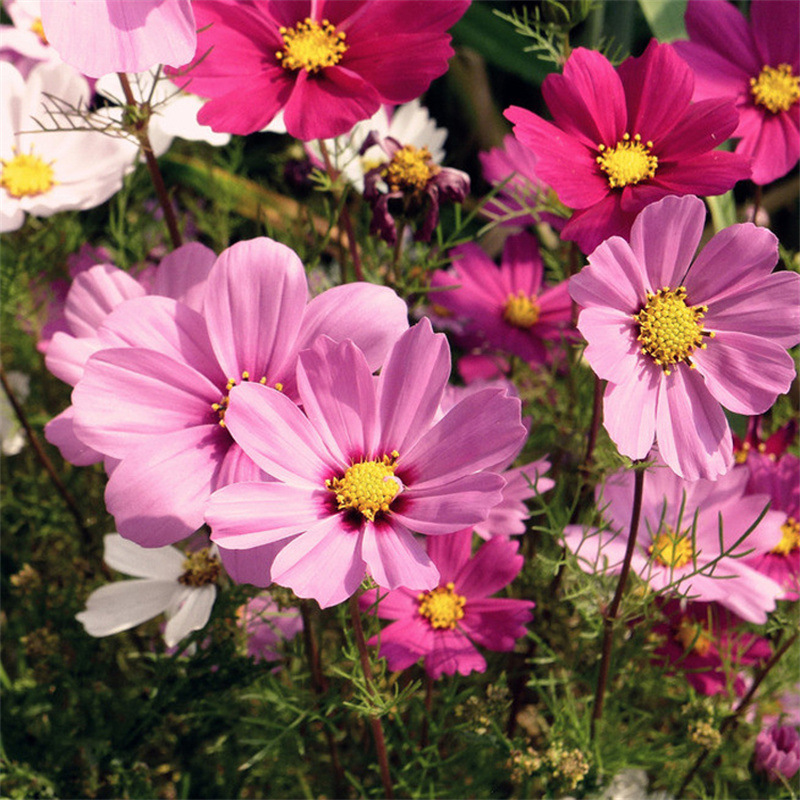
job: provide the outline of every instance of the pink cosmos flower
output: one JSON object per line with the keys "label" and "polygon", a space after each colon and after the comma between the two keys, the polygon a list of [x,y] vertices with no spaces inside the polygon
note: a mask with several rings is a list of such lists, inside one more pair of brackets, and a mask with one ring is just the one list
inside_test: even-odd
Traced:
{"label": "pink cosmos flower", "polygon": [[633,225],[630,242],[614,236],[591,253],[588,266],[570,281],[570,295],[582,308],[577,324],[588,343],[584,356],[599,377],[609,382],[604,398],[604,425],[621,452],[633,459],[644,459],[656,439],[663,460],[678,474],[689,480],[723,475],[733,464],[731,433],[721,405],[738,414],[758,414],[768,409],[779,394],[787,391],[795,374],[793,360],[784,350],[800,341],[800,276],[786,271],[770,274],[778,258],[777,239],[771,232],[748,223],[731,226],[717,234],[692,262],[703,231],[706,207],[697,197],[668,197],[644,209]]}
{"label": "pink cosmos flower", "polygon": [[735,98],[740,122],[731,135],[740,139],[735,151],[752,159],[752,180],[758,184],[766,184],[787,174],[797,164],[800,151],[800,7],[795,0],[756,0],[750,4],[750,24],[734,5],[723,0],[688,0],[685,20],[690,41],[674,43],[675,51],[688,62],[695,75],[694,100],[724,97]]}
{"label": "pink cosmos flower", "polygon": [[[106,487],[106,503],[122,535],[150,548],[183,539],[203,524],[203,505],[213,490],[234,480],[261,477],[261,472],[242,452],[225,428],[229,390],[240,381],[262,382],[292,398],[297,397],[294,376],[297,353],[324,332],[338,339],[351,337],[362,345],[372,370],[380,365],[389,346],[407,326],[406,304],[392,290],[367,284],[348,284],[325,292],[307,304],[308,287],[303,266],[293,250],[272,240],[261,238],[237,243],[223,252],[210,270],[201,312],[169,297],[143,296],[123,302],[105,320],[97,333],[103,348],[91,355],[73,392],[74,432],[85,445],[120,461]],[[226,569],[237,579],[239,566],[222,554]]]}
{"label": "pink cosmos flower", "polygon": [[423,657],[426,673],[435,680],[442,676],[486,671],[486,661],[474,645],[501,652],[513,650],[517,639],[527,634],[525,626],[532,618],[533,601],[490,597],[514,580],[523,566],[523,558],[518,553],[518,542],[499,538],[486,542],[471,556],[472,532],[467,529],[445,536],[430,537],[427,541],[428,554],[439,570],[440,578],[437,587],[421,593],[404,588],[386,592],[383,588],[367,590],[359,599],[362,610],[370,610],[381,618],[396,620],[369,641],[370,646],[380,643],[379,655],[387,659],[389,669],[396,671],[406,669]]}
{"label": "pink cosmos flower", "polygon": [[800,768],[800,731],[796,728],[789,725],[779,725],[775,724],[761,731],[756,739],[755,750],[755,761],[754,766],[756,770],[766,772],[769,780],[776,782],[783,780],[788,781],[794,777]]}
{"label": "pink cosmos flower", "polygon": [[[631,568],[654,591],[675,594],[701,602],[717,602],[750,622],[763,623],[784,590],[776,583],[742,562],[745,554],[759,555],[770,551],[780,539],[781,513],[769,510],[756,522],[770,500],[766,495],[744,495],[748,475],[736,469],[715,481],[684,481],[658,462],[644,477],[641,517]],[[596,504],[609,524],[606,528],[588,530],[572,524],[565,528],[565,544],[577,555],[579,567],[588,573],[620,571],[627,543],[633,495],[634,474],[629,470],[612,475],[596,492]],[[754,524],[749,534],[739,541]]]}
{"label": "pink cosmos flower", "polygon": [[764,638],[737,628],[742,621],[729,611],[716,603],[692,603],[684,604],[677,600],[669,600],[661,609],[665,619],[653,625],[653,633],[664,637],[654,652],[656,663],[663,663],[671,673],[684,673],[688,683],[703,695],[727,694],[730,684],[737,696],[742,697],[746,690],[746,681],[739,671],[742,667],[765,663],[770,658],[772,651],[768,641]]}
{"label": "pink cosmos flower", "polygon": [[476,243],[467,243],[451,250],[453,270],[438,270],[431,276],[431,287],[438,288],[457,285],[458,288],[435,291],[431,296],[437,306],[445,309],[453,316],[464,321],[463,333],[474,337],[490,348],[515,355],[529,363],[540,364],[547,361],[549,353],[546,343],[554,344],[575,333],[571,327],[572,305],[567,289],[567,281],[552,287],[544,287],[544,270],[535,237],[525,231],[507,238],[499,268]]}
{"label": "pink cosmos flower", "polygon": [[438,421],[434,422],[450,371],[449,349],[444,334],[435,334],[426,318],[402,335],[391,349],[376,382],[366,358],[352,342],[335,343],[325,336],[298,358],[297,383],[304,414],[282,394],[254,384],[235,386],[226,418],[228,429],[246,454],[277,481],[238,483],[217,491],[207,505],[206,520],[212,529],[212,539],[225,548],[241,550],[280,542],[281,547],[271,567],[271,580],[327,608],[354,594],[367,570],[378,584],[394,589],[401,585],[424,591],[435,586],[440,573],[411,531],[430,536],[449,533],[485,519],[491,507],[500,502],[504,479],[486,468],[516,454],[524,439],[519,400],[493,388],[463,399]]}
{"label": "pink cosmos flower", "polygon": [[190,0],[48,0],[41,0],[41,20],[46,39],[65,61],[86,75],[96,78],[111,72],[141,72],[158,64],[180,66],[193,58],[197,42],[196,25]]}
{"label": "pink cosmos flower", "polygon": [[247,636],[247,653],[257,661],[274,661],[282,659],[281,644],[294,638],[304,628],[300,611],[296,608],[281,609],[272,597],[267,594],[263,594],[250,599],[238,612]]}
{"label": "pink cosmos flower", "polygon": [[795,441],[798,431],[798,422],[794,418],[779,428],[771,435],[765,439],[763,433],[763,418],[760,414],[749,418],[745,437],[742,441],[737,435],[733,434],[734,450],[737,463],[746,463],[751,452],[768,456],[773,461],[779,459],[786,453],[789,446]]}
{"label": "pink cosmos flower", "polygon": [[198,60],[180,75],[189,77],[191,92],[211,99],[198,114],[198,121],[216,130],[245,135],[262,129],[283,109],[287,133],[302,140],[331,138],[347,132],[358,121],[372,116],[382,103],[405,103],[423,94],[432,80],[445,72],[452,52],[446,31],[463,15],[469,4],[466,0],[443,0],[433,3],[422,0],[358,0],[346,3],[324,0],[286,3],[282,0],[249,1],[236,0],[194,0],[198,30]]}
{"label": "pink cosmos flower", "polygon": [[652,40],[642,57],[626,59],[616,70],[602,54],[576,47],[565,64],[563,75],[549,74],[541,89],[555,122],[551,123],[519,107],[511,107],[504,113],[515,125],[514,134],[537,155],[536,171],[540,178],[552,187],[563,204],[576,210],[561,232],[562,238],[576,242],[583,252],[588,253],[613,234],[627,238],[636,214],[649,204],[667,195],[718,195],[728,190],[738,181],[751,176],[747,157],[714,149],[730,136],[737,124],[737,114],[730,99],[719,99],[690,103],[694,87],[692,71],[670,46]]}

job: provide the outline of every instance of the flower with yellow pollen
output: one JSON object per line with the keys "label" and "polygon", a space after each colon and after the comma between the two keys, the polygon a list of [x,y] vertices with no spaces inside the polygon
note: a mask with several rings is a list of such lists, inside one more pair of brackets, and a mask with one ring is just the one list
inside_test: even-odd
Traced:
{"label": "flower with yellow pollen", "polygon": [[643,143],[638,133],[631,137],[629,133],[625,133],[620,141],[612,148],[599,143],[598,148],[600,155],[596,157],[596,161],[608,177],[608,183],[611,188],[622,188],[629,185],[634,185],[655,176],[658,165],[658,157],[652,154],[653,142],[649,140]]}
{"label": "flower with yellow pollen", "polygon": [[326,487],[335,495],[338,510],[356,509],[366,520],[375,521],[376,514],[389,512],[392,501],[400,490],[401,486],[399,479],[395,477],[394,471],[399,453],[393,450],[391,455],[384,455],[381,460],[360,461],[353,464],[347,469],[343,477],[325,480]]}
{"label": "flower with yellow pollen", "polygon": [[337,65],[348,48],[345,43],[346,33],[337,30],[328,20],[324,19],[320,23],[307,17],[292,27],[280,27],[279,32],[284,42],[284,48],[275,54],[283,67],[289,70],[305,70],[310,73],[315,73],[324,68]]}
{"label": "flower with yellow pollen", "polygon": [[789,64],[783,63],[775,68],[765,65],[758,76],[750,79],[750,90],[755,104],[763,107],[774,114],[787,111],[800,99],[800,77],[794,74]]}
{"label": "flower with yellow pollen", "polygon": [[656,562],[671,569],[679,569],[692,561],[694,554],[690,538],[684,535],[678,534],[668,528],[666,532],[658,534],[648,548],[648,552]]}
{"label": "flower with yellow pollen", "polygon": [[433,629],[454,629],[458,621],[463,619],[466,600],[464,596],[454,593],[454,582],[449,582],[444,586],[440,586],[428,592],[421,593],[416,597],[419,603],[418,610],[420,615],[428,620]]}
{"label": "flower with yellow pollen", "polygon": [[711,648],[712,643],[707,631],[703,625],[697,622],[694,622],[689,618],[685,616],[681,620],[675,634],[676,640],[683,646],[686,651],[690,650],[700,656],[706,656]]}
{"label": "flower with yellow pollen", "polygon": [[46,37],[41,19],[42,18],[37,17],[33,21],[30,26],[30,31],[36,34],[43,45],[48,45],[49,43]]}
{"label": "flower with yellow pollen", "polygon": [[[229,394],[232,388],[240,382],[232,378],[226,383],[226,393],[219,401],[212,404],[211,408],[219,417],[219,425],[224,428],[226,427],[224,419],[229,403]],[[250,375],[247,370],[242,372],[241,382],[250,382]],[[262,385],[266,385],[266,376],[259,379],[258,383]],[[276,383],[275,387],[278,391],[282,391],[283,387],[282,383]]]}
{"label": "flower with yellow pollen", "polygon": [[12,196],[17,198],[44,194],[50,190],[56,183],[52,166],[55,161],[46,162],[33,153],[32,148],[30,154],[16,153],[12,159],[0,159],[0,185]]}
{"label": "flower with yellow pollen", "polygon": [[424,190],[430,181],[442,169],[434,163],[431,154],[427,147],[418,148],[411,145],[404,145],[395,152],[391,160],[382,170],[381,175],[392,192],[400,191],[417,192]]}
{"label": "flower with yellow pollen", "polygon": [[781,527],[782,538],[771,552],[775,554],[786,556],[800,548],[800,521],[791,516],[789,516]]}
{"label": "flower with yellow pollen", "polygon": [[518,328],[526,330],[532,327],[538,321],[540,314],[540,308],[537,296],[526,294],[523,290],[519,290],[516,294],[509,294],[503,312],[503,319],[511,325]]}
{"label": "flower with yellow pollen", "polygon": [[178,578],[178,582],[187,586],[198,587],[217,582],[221,569],[221,563],[218,557],[212,554],[208,547],[189,553],[183,563],[184,572]]}

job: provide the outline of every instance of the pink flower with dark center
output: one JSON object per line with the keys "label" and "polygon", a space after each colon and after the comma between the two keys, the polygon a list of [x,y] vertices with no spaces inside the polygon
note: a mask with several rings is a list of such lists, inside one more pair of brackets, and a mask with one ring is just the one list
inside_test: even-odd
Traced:
{"label": "pink flower with dark center", "polygon": [[574,242],[587,254],[613,234],[627,238],[636,214],[649,204],[667,195],[717,195],[725,192],[738,181],[751,176],[747,157],[715,150],[736,128],[738,116],[730,98],[690,103],[694,87],[691,69],[669,46],[652,40],[642,57],[626,59],[616,70],[602,54],[576,47],[565,64],[563,75],[549,74],[541,89],[555,121],[551,123],[520,107],[511,107],[504,113],[515,125],[514,134],[537,155],[536,171],[540,179],[551,186],[563,204],[575,210],[560,236]]}
{"label": "pink flower with dark center", "polygon": [[[686,482],[658,462],[645,474],[640,524],[630,569],[657,592],[703,602],[717,602],[750,622],[763,623],[784,591],[777,583],[748,566],[741,560],[748,555],[757,556],[770,551],[779,542],[784,514],[768,510],[758,519],[770,501],[766,495],[744,495],[747,476],[742,470],[734,470],[715,481]],[[576,525],[566,526],[564,539],[569,549],[576,554],[580,568],[589,573],[619,573],[627,544],[634,491],[634,474],[628,469],[612,476],[596,491],[596,504],[608,524],[601,529],[589,529]]]}
{"label": "pink flower with dark center", "polygon": [[746,691],[746,682],[739,672],[742,667],[766,663],[772,653],[768,640],[741,629],[741,620],[725,608],[715,603],[682,603],[676,600],[670,600],[662,605],[663,620],[652,626],[653,633],[664,637],[654,652],[656,663],[662,663],[672,673],[683,673],[691,686],[703,695],[727,694],[730,686],[740,698]]}
{"label": "pink flower with dark center", "polygon": [[423,657],[426,672],[435,680],[442,676],[486,671],[486,662],[475,645],[500,652],[513,650],[517,640],[526,634],[525,626],[532,618],[533,601],[490,597],[512,582],[522,568],[523,558],[518,553],[518,542],[500,538],[490,539],[471,556],[472,531],[467,529],[445,536],[429,537],[426,550],[440,573],[438,585],[425,593],[403,588],[387,592],[383,588],[368,590],[358,599],[362,610],[369,610],[380,618],[395,620],[370,641],[371,646],[380,643],[379,655],[387,660],[389,669],[396,671],[407,669]]}
{"label": "pink flower with dark center", "polygon": [[736,6],[724,0],[689,0],[686,12],[686,26],[690,41],[673,43],[677,52],[691,66],[695,76],[694,99],[698,101],[720,97],[735,98],[740,122],[731,135],[740,139],[735,151],[752,159],[752,180],[758,184],[766,184],[788,174],[797,163],[800,151],[800,7],[795,0],[755,0],[751,3],[749,24]]}
{"label": "pink flower with dark center", "polygon": [[622,454],[634,459],[645,459],[655,439],[665,463],[687,480],[723,475],[733,464],[732,436],[722,406],[736,413],[750,415],[765,412],[780,394],[788,391],[795,374],[794,362],[785,349],[800,341],[800,275],[784,271],[771,274],[778,258],[778,241],[772,232],[748,223],[731,226],[717,234],[693,260],[705,223],[705,205],[697,197],[667,197],[643,210],[633,225],[630,242],[612,236],[589,256],[589,265],[570,281],[569,292],[582,308],[577,326],[588,343],[584,356],[597,375],[608,383],[604,398],[604,425]]}
{"label": "pink flower with dark center", "polygon": [[434,536],[455,531],[484,520],[490,509],[500,501],[504,479],[487,469],[519,452],[526,432],[520,421],[520,401],[492,388],[465,398],[435,422],[450,370],[449,349],[444,334],[434,334],[426,318],[401,336],[389,352],[377,382],[363,353],[349,340],[337,344],[325,336],[300,356],[297,371],[297,388],[305,415],[282,394],[253,384],[234,387],[226,417],[227,428],[246,454],[276,481],[238,483],[216,491],[206,507],[206,520],[212,529],[212,539],[222,547],[244,551],[266,545],[280,545],[271,570],[272,580],[327,608],[354,594],[368,570],[379,585],[427,590],[435,586],[439,571],[411,532]]}
{"label": "pink flower with dark center", "polygon": [[[203,505],[214,489],[236,480],[263,478],[261,472],[234,442],[225,426],[230,389],[241,382],[260,383],[291,404],[297,393],[294,376],[297,354],[324,332],[338,339],[352,338],[364,348],[371,369],[378,369],[391,343],[407,328],[406,304],[389,288],[357,283],[336,287],[307,302],[308,290],[304,267],[293,250],[268,238],[237,243],[220,254],[209,274],[201,312],[171,298],[150,296],[126,301],[109,314],[98,333],[103,348],[91,355],[73,392],[74,430],[80,441],[105,455],[122,461],[115,468],[106,487],[106,503],[122,535],[150,548],[183,539],[203,524]],[[238,580],[240,570],[258,569],[256,557],[239,566],[223,552],[225,567]],[[273,435],[264,423],[262,433]]]}
{"label": "pink flower with dark center", "polygon": [[[549,356],[548,343],[552,345],[575,335],[571,324],[572,304],[567,289],[567,281],[551,288],[544,285],[544,270],[535,237],[525,231],[507,238],[499,268],[476,243],[468,243],[455,248],[450,252],[453,262],[452,270],[438,270],[431,276],[431,287],[438,289],[430,295],[437,308],[444,308],[452,317],[462,321],[463,334],[473,337],[491,349],[515,355],[532,365],[546,362]],[[456,285],[452,290],[441,288]]]}
{"label": "pink flower with dark center", "polygon": [[469,4],[466,0],[443,0],[433,3],[422,0],[357,0],[353,2],[286,2],[282,0],[196,0],[193,4],[199,31],[196,63],[172,77],[182,85],[190,81],[189,91],[210,99],[198,115],[198,121],[216,130],[245,135],[263,129],[282,109],[287,132],[302,140],[331,138],[348,132],[358,120],[370,118],[382,103],[401,104],[421,96],[433,79],[444,73],[453,52],[446,31],[463,15]]}
{"label": "pink flower with dark center", "polygon": [[754,765],[756,770],[766,772],[769,779],[775,782],[791,780],[797,773],[800,768],[800,732],[796,727],[775,724],[760,732],[756,740],[755,749],[755,761]]}

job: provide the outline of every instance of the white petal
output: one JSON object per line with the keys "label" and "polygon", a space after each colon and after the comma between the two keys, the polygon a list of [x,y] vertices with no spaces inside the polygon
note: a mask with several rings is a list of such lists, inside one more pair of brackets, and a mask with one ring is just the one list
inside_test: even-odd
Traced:
{"label": "white petal", "polygon": [[88,634],[97,637],[105,636],[129,629],[162,613],[170,604],[175,593],[183,587],[173,581],[149,580],[127,580],[104,586],[92,593],[87,600],[87,609],[75,616],[83,624]]}
{"label": "white petal", "polygon": [[175,614],[168,620],[164,633],[164,640],[168,647],[174,647],[184,638],[192,632],[203,628],[209,619],[216,595],[216,586],[212,584],[199,587],[183,587],[183,597]]}
{"label": "white petal", "polygon": [[175,582],[184,571],[183,565],[186,556],[174,547],[170,546],[155,548],[145,548],[117,534],[113,533],[104,536],[104,560],[108,566],[122,573],[139,578],[157,579]]}

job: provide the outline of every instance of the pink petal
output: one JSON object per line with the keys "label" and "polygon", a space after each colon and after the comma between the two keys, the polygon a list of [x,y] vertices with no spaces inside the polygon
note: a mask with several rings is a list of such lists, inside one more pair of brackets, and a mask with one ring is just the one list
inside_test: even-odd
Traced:
{"label": "pink petal", "polygon": [[518,541],[496,537],[482,544],[470,561],[463,566],[454,580],[456,591],[466,596],[470,605],[476,599],[485,598],[499,591],[513,581],[523,567],[523,557],[518,553],[519,547]]}
{"label": "pink petal", "polygon": [[379,618],[386,619],[399,619],[415,616],[418,605],[415,592],[403,588],[391,591],[380,589],[366,590],[359,598],[359,605],[362,612],[376,613]]}
{"label": "pink petal", "polygon": [[222,487],[232,483],[262,481],[268,481],[272,478],[248,457],[236,442],[232,441],[226,454],[218,476],[218,486]]}
{"label": "pink petal", "polygon": [[425,669],[432,678],[437,679],[443,674],[453,675],[457,672],[462,675],[467,675],[474,671],[484,672],[486,668],[486,662],[482,655],[478,652],[465,635],[456,630],[441,629],[433,631],[433,651],[425,656]]}
{"label": "pink petal", "polygon": [[455,580],[457,574],[469,561],[471,557],[473,535],[470,527],[450,534],[433,536],[428,537],[426,541],[427,552],[440,571],[440,586]]}
{"label": "pink petal", "polygon": [[629,188],[639,189],[639,187],[625,187],[622,195],[615,193],[609,193],[597,203],[587,208],[577,210],[561,230],[561,238],[567,241],[574,241],[583,253],[590,254],[604,241],[612,237],[620,237],[627,239],[636,214],[642,207],[631,210],[623,208],[621,200]]}
{"label": "pink petal", "polygon": [[769,111],[759,114],[760,123],[752,135],[744,135],[736,149],[737,153],[752,159],[752,179],[756,184],[764,185],[782,177],[791,171],[796,165],[800,156],[800,134],[796,118],[790,113],[773,114]]}
{"label": "pink petal", "polygon": [[578,318],[578,328],[589,343],[584,352],[584,357],[599,378],[616,383],[627,383],[635,370],[639,367],[641,360],[641,350],[636,338],[635,324],[630,315],[625,315],[613,308],[595,307],[583,309]]}
{"label": "pink petal", "polygon": [[197,242],[192,242],[181,246],[165,256],[161,261],[156,272],[152,293],[174,299],[198,312],[202,312],[206,283],[210,272],[217,258],[216,254],[209,248]]}
{"label": "pink petal", "polygon": [[416,591],[430,590],[436,586],[439,580],[439,571],[421,545],[414,537],[407,528],[390,518],[387,524],[379,525],[367,522],[364,528],[361,549],[361,554],[372,577],[379,586],[389,589],[404,587]]}
{"label": "pink petal", "polygon": [[569,280],[569,293],[573,300],[584,308],[595,306],[609,306],[630,316],[639,311],[645,300],[646,291],[648,287],[644,264],[638,260],[628,243],[620,237],[614,237],[603,242],[590,256],[588,266]]}
{"label": "pink petal", "polygon": [[83,375],[86,363],[91,356],[103,347],[101,341],[96,337],[90,337],[76,338],[62,331],[57,331],[54,335],[47,350],[45,361],[48,370],[59,379],[73,386],[77,384]]}
{"label": "pink petal", "polygon": [[638,202],[628,210],[638,211],[646,204],[666,195],[673,194],[682,195],[686,194],[713,195],[721,194],[732,188],[737,182],[751,177],[750,160],[738,154],[716,150],[690,159],[675,161],[668,161],[659,166],[658,172],[651,181],[640,186],[628,187]]}
{"label": "pink petal", "polygon": [[800,28],[800,10],[795,2],[782,2],[765,6],[760,0],[750,6],[750,18],[753,34],[758,50],[768,64],[788,63],[794,67],[793,73],[797,76],[797,69],[800,58],[798,54],[798,28]]}
{"label": "pink petal", "polygon": [[531,609],[535,606],[532,601],[519,600],[507,598],[497,598],[493,599],[469,600],[465,607],[465,616],[458,624],[473,642],[494,651],[505,652],[513,650],[518,639],[526,634],[525,624],[532,619]]}
{"label": "pink petal", "polygon": [[410,619],[401,619],[386,627],[381,633],[379,655],[387,660],[387,664],[390,670],[399,671],[407,669],[433,650],[435,633],[426,620],[418,616]]}
{"label": "pink petal", "polygon": [[656,145],[660,162],[677,161],[684,161],[695,158],[715,149],[721,142],[733,135],[739,121],[739,115],[732,101],[723,99],[711,99],[693,103],[685,112],[671,130]]}
{"label": "pink petal", "polygon": [[103,454],[89,447],[76,437],[74,430],[74,408],[70,406],[47,423],[44,430],[46,440],[51,444],[57,447],[65,460],[77,466],[84,466],[101,462],[103,458]]}
{"label": "pink petal", "polygon": [[229,550],[218,544],[219,554],[224,567],[230,577],[237,583],[266,587],[271,584],[271,570],[273,561],[277,554],[285,545],[285,540],[274,543],[244,550]]}
{"label": "pink petal", "polygon": [[662,376],[660,368],[641,359],[636,370],[624,383],[608,385],[604,394],[603,409],[603,422],[604,426],[622,454],[634,459],[644,459],[648,454],[655,438],[656,424],[656,404]]}

